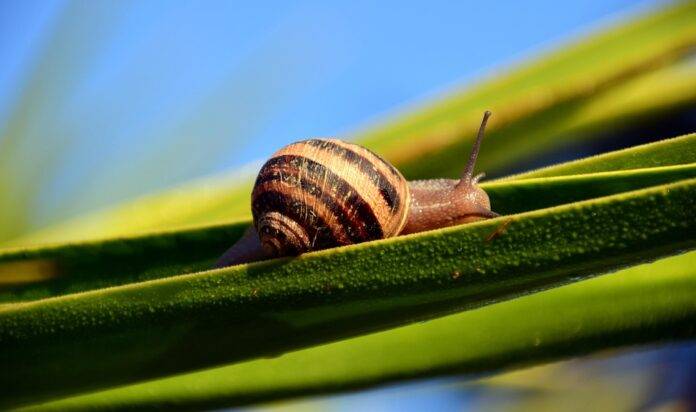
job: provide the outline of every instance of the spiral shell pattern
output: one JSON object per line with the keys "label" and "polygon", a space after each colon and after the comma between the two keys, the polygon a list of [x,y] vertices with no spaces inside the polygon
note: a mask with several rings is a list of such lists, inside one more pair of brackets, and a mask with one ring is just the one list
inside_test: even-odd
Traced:
{"label": "spiral shell pattern", "polygon": [[410,201],[409,187],[401,173],[383,159],[366,148],[334,139],[312,139],[291,144],[276,152],[261,168],[252,193],[252,210],[255,224],[265,251],[274,256],[294,255],[310,251],[390,237],[398,234],[405,225]]}

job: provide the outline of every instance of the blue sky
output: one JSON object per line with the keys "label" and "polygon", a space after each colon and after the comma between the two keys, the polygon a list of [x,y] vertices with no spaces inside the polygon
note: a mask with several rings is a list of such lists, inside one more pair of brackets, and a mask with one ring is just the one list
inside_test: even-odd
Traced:
{"label": "blue sky", "polygon": [[28,173],[26,164],[42,164],[40,173],[30,181],[41,186],[31,213],[36,226],[176,184],[189,179],[234,168],[265,157],[287,142],[311,136],[342,135],[455,86],[463,86],[492,71],[524,60],[622,16],[650,7],[656,3],[621,0],[563,2],[540,0],[522,2],[382,1],[325,2],[321,1],[270,2],[196,1],[0,1],[0,143],[9,136],[21,140],[14,164],[5,165],[20,175]]}

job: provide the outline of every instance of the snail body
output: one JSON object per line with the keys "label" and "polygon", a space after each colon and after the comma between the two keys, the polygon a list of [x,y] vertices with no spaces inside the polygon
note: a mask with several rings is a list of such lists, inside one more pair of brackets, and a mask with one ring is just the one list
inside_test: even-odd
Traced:
{"label": "snail body", "polygon": [[459,224],[497,216],[490,208],[489,196],[476,185],[481,176],[471,177],[485,126],[491,112],[486,112],[472,153],[461,179],[435,179],[408,182],[398,170],[378,155],[361,146],[336,139],[311,139],[293,143],[279,150],[263,165],[257,177],[251,196],[254,226],[217,261],[216,268],[275,257],[296,255],[311,251],[358,243]]}

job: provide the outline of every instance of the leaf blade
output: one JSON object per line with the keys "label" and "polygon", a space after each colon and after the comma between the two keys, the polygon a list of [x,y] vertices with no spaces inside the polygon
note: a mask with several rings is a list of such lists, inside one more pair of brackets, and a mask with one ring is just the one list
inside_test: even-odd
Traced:
{"label": "leaf blade", "polygon": [[692,163],[696,161],[696,132],[688,135],[662,140],[657,142],[636,146],[599,155],[558,164],[503,178],[498,180],[521,179],[560,176],[625,170],[649,167],[672,166]]}
{"label": "leaf blade", "polygon": [[[271,354],[442,315],[577,280],[626,265],[694,248],[696,179],[516,215],[505,235],[486,243],[487,236],[499,227],[501,219],[309,254],[293,260],[279,260],[157,280],[14,305],[0,309],[0,357],[13,373],[0,375],[0,384],[14,396],[4,402],[23,402],[80,391]],[[47,371],[60,370],[60,380],[54,379]],[[143,365],[133,376],[133,365]],[[417,262],[429,262],[425,268]]]}
{"label": "leaf blade", "polygon": [[[122,408],[176,408],[211,409],[293,397],[338,392],[392,382],[451,374],[467,374],[521,367],[589,353],[599,350],[658,341],[667,342],[695,336],[696,306],[693,296],[696,292],[695,251],[604,276],[435,320],[290,353],[279,358],[258,360],[78,396],[35,406],[29,410],[61,410],[87,407],[97,409]],[[650,299],[636,298],[648,295]]]}
{"label": "leaf blade", "polygon": [[[9,253],[0,253],[0,281],[5,287],[0,290],[0,303],[27,301],[189,273],[208,269],[219,255],[237,238],[251,222],[242,221],[230,224],[198,227],[182,230],[158,232],[137,236],[110,239],[55,247],[21,248]],[[696,177],[696,162],[692,164],[579,175],[490,182],[482,185],[490,197],[494,210],[504,215],[519,213],[605,196]],[[3,282],[4,275],[13,275],[21,280],[20,274],[27,272],[24,276],[35,283]],[[17,264],[38,265],[38,277],[32,275],[31,268],[14,269]],[[39,271],[48,265],[47,274]]]}

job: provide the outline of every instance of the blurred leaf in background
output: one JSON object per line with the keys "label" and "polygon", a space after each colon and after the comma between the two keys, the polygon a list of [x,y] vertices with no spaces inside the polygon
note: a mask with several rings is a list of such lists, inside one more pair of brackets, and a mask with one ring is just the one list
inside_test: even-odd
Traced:
{"label": "blurred leaf in background", "polygon": [[[533,130],[534,148],[555,147],[568,139],[592,138],[587,127],[611,127],[649,113],[683,107],[691,100],[690,71],[670,72],[651,80],[668,86],[658,94],[647,79],[608,99],[616,102],[584,107],[583,100],[677,59],[693,38],[692,11],[687,4],[668,12],[656,11],[653,4],[642,5],[646,17],[567,47],[567,37],[582,38],[598,18],[627,8],[624,1],[562,5],[545,0],[530,3],[490,5],[467,3],[326,5],[316,1],[261,7],[217,2],[206,7],[185,1],[173,6],[156,2],[70,2],[3,4],[8,45],[21,35],[31,40],[21,54],[12,48],[1,48],[10,60],[24,61],[24,65],[10,65],[0,82],[5,124],[0,123],[0,192],[8,198],[0,204],[0,241],[165,186],[262,159],[285,143],[312,135],[353,135],[394,162],[410,176],[443,176],[455,173],[483,108],[495,109],[490,149],[483,152],[481,167],[496,175],[531,157],[541,159],[541,152],[508,145]],[[478,85],[444,97],[425,109],[360,133],[344,133],[345,129],[434,89],[463,79]],[[246,215],[246,208],[235,212],[245,190],[225,203],[215,202],[181,216],[158,207],[146,218],[135,218],[130,230],[166,225]],[[484,69],[523,59],[563,43],[564,47],[541,58],[479,81]],[[428,151],[427,161],[410,165],[398,142],[411,141],[412,152]],[[586,112],[581,116],[559,116],[562,101]],[[103,227],[98,231],[79,230],[84,237],[114,230]],[[633,93],[641,103],[624,105]],[[689,132],[678,128],[663,137]],[[206,189],[202,201],[188,199],[199,206],[211,191]],[[435,149],[451,157],[442,159]],[[518,124],[522,114],[527,124]]]}
{"label": "blurred leaf in background", "polygon": [[[696,99],[696,76],[692,61],[684,60],[696,38],[694,26],[694,6],[685,4],[646,14],[631,22],[598,32],[593,36],[502,74],[418,109],[355,136],[361,141],[396,163],[407,175],[436,177],[457,174],[482,110],[492,107],[496,109],[487,143],[480,160],[482,169],[493,175],[542,165],[547,152],[546,162],[556,158],[579,157],[581,142],[596,140],[608,142],[604,149],[621,147],[621,135],[647,139],[692,132],[696,122],[689,114]],[[222,176],[184,185],[170,192],[146,197],[119,207],[81,217],[11,241],[15,245],[46,241],[91,238],[180,225],[217,222],[249,216],[248,194],[250,183],[240,184],[240,175]],[[414,153],[423,152],[415,161],[408,161],[403,147]],[[536,163],[529,163],[530,156],[536,158]],[[511,111],[517,111],[515,116],[505,115]],[[276,146],[272,146],[265,151],[271,153]],[[624,138],[624,145],[634,144]],[[520,104],[526,111],[519,113]],[[630,48],[626,44],[640,44]]]}

